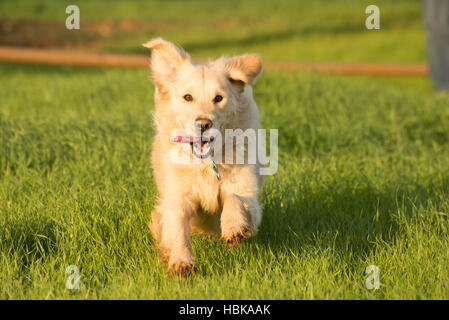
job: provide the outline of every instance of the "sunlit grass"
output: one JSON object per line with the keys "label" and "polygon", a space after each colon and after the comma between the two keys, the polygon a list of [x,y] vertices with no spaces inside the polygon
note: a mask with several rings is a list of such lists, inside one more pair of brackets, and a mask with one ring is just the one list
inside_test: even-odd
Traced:
{"label": "sunlit grass", "polygon": [[[0,297],[43,299],[66,298],[248,299],[423,298],[449,298],[449,241],[448,224],[449,202],[449,96],[435,96],[426,79],[346,77],[265,72],[255,85],[255,94],[261,113],[264,128],[279,128],[280,160],[278,174],[268,178],[261,195],[264,205],[264,217],[259,234],[239,247],[230,249],[219,239],[208,240],[194,237],[193,247],[200,271],[192,280],[169,278],[158,264],[151,236],[146,225],[157,195],[149,163],[153,131],[151,121],[153,87],[147,70],[117,70],[58,67],[19,66],[1,64],[0,69],[0,273]],[[372,264],[379,266],[381,287],[377,292],[365,289],[365,268]],[[81,289],[75,292],[65,289],[66,268],[73,264],[81,270]]]}

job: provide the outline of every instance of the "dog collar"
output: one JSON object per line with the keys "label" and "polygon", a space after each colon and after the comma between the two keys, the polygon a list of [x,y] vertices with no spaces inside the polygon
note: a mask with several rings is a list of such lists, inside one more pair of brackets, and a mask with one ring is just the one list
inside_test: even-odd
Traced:
{"label": "dog collar", "polygon": [[213,157],[209,157],[212,167],[212,169],[213,169],[218,180],[222,179],[221,178],[220,174],[219,173],[218,169],[213,159],[211,158]]}

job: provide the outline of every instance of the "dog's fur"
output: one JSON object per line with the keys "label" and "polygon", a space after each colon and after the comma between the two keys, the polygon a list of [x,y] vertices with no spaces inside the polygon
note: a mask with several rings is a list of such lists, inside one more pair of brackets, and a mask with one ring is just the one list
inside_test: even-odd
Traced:
{"label": "dog's fur", "polygon": [[[258,129],[260,124],[258,108],[253,98],[251,86],[262,70],[262,60],[258,54],[249,54],[233,57],[223,57],[205,64],[193,64],[188,54],[177,46],[160,38],[156,38],[143,45],[152,50],[151,67],[156,88],[155,97],[156,108],[154,118],[157,133],[154,139],[152,155],[152,165],[159,195],[158,204],[151,214],[150,228],[154,238],[158,241],[161,259],[168,262],[167,271],[171,274],[178,273],[185,274],[195,269],[195,262],[190,243],[191,233],[218,234],[230,245],[239,244],[242,239],[253,235],[257,232],[262,216],[258,198],[258,193],[262,183],[258,164],[216,164],[222,179],[218,180],[207,158],[198,163],[180,164],[171,162],[167,157],[174,145],[170,141],[170,136],[175,129],[183,129],[193,136],[193,121],[199,117],[213,120],[213,128],[219,130],[224,137],[224,129]],[[218,93],[224,98],[217,104],[213,100]],[[185,94],[190,94],[194,99],[189,102],[184,100]],[[189,145],[183,145],[191,152]]]}

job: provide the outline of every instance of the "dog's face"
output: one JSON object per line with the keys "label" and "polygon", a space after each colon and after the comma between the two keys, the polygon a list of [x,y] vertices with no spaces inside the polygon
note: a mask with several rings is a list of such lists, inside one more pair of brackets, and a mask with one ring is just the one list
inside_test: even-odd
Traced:
{"label": "dog's face", "polygon": [[224,129],[233,128],[231,124],[239,114],[239,108],[242,104],[240,100],[246,84],[252,85],[262,69],[262,61],[259,55],[253,54],[227,58],[221,58],[204,65],[194,65],[191,61],[190,56],[180,48],[159,38],[147,42],[144,46],[153,49],[151,62],[151,66],[156,87],[156,100],[164,110],[159,110],[164,114],[165,122],[159,124],[166,130],[177,130],[180,134],[192,137],[191,150],[196,156],[207,157],[212,147],[211,137],[218,132],[224,137]]}

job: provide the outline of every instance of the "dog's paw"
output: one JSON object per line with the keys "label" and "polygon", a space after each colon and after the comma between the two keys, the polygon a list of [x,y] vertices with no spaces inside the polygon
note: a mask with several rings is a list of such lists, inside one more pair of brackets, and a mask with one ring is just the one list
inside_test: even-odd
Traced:
{"label": "dog's paw", "polygon": [[194,260],[189,260],[191,261],[178,261],[173,263],[169,263],[168,267],[167,268],[167,273],[171,276],[179,275],[182,277],[186,277],[194,274],[197,270],[196,264]]}
{"label": "dog's paw", "polygon": [[251,237],[252,233],[251,228],[248,226],[242,226],[239,231],[224,233],[222,237],[225,240],[229,247],[231,247],[239,245],[242,243],[243,239]]}

